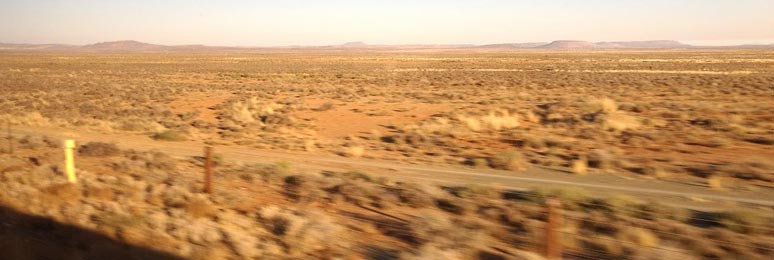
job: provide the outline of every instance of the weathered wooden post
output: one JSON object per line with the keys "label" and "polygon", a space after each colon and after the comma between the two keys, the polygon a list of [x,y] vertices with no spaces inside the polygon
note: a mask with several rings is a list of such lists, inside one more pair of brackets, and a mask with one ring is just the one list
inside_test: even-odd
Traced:
{"label": "weathered wooden post", "polygon": [[561,209],[561,202],[555,198],[548,198],[546,202],[547,206],[547,219],[544,248],[544,255],[548,260],[562,259],[562,246],[560,230],[563,221]]}

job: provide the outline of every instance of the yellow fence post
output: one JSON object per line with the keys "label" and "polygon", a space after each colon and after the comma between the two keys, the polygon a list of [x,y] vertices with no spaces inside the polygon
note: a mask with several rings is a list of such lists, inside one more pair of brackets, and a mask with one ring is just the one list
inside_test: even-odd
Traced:
{"label": "yellow fence post", "polygon": [[74,155],[75,141],[71,139],[67,139],[64,144],[65,154],[65,172],[70,183],[76,183],[77,181],[75,173]]}

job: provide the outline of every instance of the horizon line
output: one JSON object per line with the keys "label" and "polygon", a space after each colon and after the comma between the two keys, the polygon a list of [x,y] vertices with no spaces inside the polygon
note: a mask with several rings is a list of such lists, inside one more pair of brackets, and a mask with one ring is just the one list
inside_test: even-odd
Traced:
{"label": "horizon line", "polygon": [[370,43],[362,41],[352,41],[330,44],[297,44],[275,45],[229,45],[213,44],[193,43],[175,44],[153,43],[140,40],[126,39],[114,40],[101,41],[84,44],[56,43],[49,42],[45,43],[15,42],[10,42],[0,41],[0,44],[29,45],[56,45],[78,47],[84,47],[93,45],[110,43],[131,42],[152,45],[170,47],[199,46],[206,47],[241,48],[276,48],[299,47],[323,47],[353,45],[368,46],[471,46],[481,46],[507,44],[548,44],[560,42],[584,42],[597,44],[602,43],[628,43],[661,42],[672,42],[695,47],[723,47],[746,46],[759,46],[774,45],[774,41],[766,43],[754,42],[750,42],[731,44],[697,44],[694,42],[713,42],[713,40],[703,41],[689,41],[662,39],[652,40],[618,40],[592,41],[573,39],[564,39],[548,41],[524,41],[502,42],[495,42],[478,44],[474,43]]}

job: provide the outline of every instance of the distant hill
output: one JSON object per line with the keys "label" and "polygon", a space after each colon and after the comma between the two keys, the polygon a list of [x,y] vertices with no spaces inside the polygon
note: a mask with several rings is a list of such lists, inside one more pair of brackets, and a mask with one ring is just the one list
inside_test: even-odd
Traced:
{"label": "distant hill", "polygon": [[346,48],[359,48],[368,47],[368,45],[366,43],[359,41],[355,42],[348,42],[341,45],[339,46]]}
{"label": "distant hill", "polygon": [[58,44],[16,44],[0,43],[0,50],[36,50],[59,49],[63,49],[61,50],[68,49],[77,48],[78,46]]}
{"label": "distant hill", "polygon": [[668,40],[658,40],[656,41],[639,41],[617,42],[601,42],[596,45],[602,46],[609,45],[613,46],[617,46],[620,48],[650,49],[664,49],[685,48],[689,48],[693,46],[676,41]]}
{"label": "distant hill", "polygon": [[92,44],[79,46],[75,45],[51,44],[8,44],[0,43],[0,50],[19,50],[40,51],[63,52],[186,52],[209,51],[220,51],[237,50],[240,48],[230,47],[222,47],[199,45],[159,45],[130,40],[103,42]]}
{"label": "distant hill", "polygon": [[88,45],[80,46],[79,50],[84,51],[107,51],[109,52],[114,51],[137,52],[152,52],[175,51],[202,51],[225,50],[229,50],[240,49],[233,47],[205,46],[206,45],[163,45],[151,44],[137,41],[127,40],[125,41],[120,41],[104,42]]}
{"label": "distant hill", "polygon": [[137,51],[162,50],[170,48],[167,46],[152,44],[129,40],[121,41],[103,42],[87,45],[82,46],[79,48],[83,50],[106,51],[114,50]]}
{"label": "distant hill", "polygon": [[543,42],[532,42],[530,43],[508,43],[496,44],[492,44],[473,46],[473,48],[486,49],[517,49],[530,48],[534,48],[548,44],[549,43]]}
{"label": "distant hill", "polygon": [[596,42],[596,43],[584,41],[568,41],[555,41],[546,45],[535,47],[541,49],[675,49],[692,48],[693,46],[674,41],[665,40],[651,41],[633,41],[611,42]]}
{"label": "distant hill", "polygon": [[233,47],[194,45],[159,45],[130,40],[103,42],[81,46],[60,44],[16,44],[0,43],[0,51],[37,51],[60,52],[209,52],[213,51],[224,52],[268,51],[275,50],[281,51],[292,50],[310,51],[321,50],[361,51],[380,50],[418,50],[427,49],[450,50],[456,49],[507,50],[531,49],[544,50],[590,50],[623,49],[774,49],[774,45],[703,46],[694,46],[671,40],[641,41],[593,42],[584,41],[566,40],[553,41],[549,43],[539,42],[490,44],[482,45],[460,44],[425,44],[403,45],[375,45],[357,41],[338,45],[318,46],[290,46],[268,47]]}
{"label": "distant hill", "polygon": [[555,41],[545,45],[536,47],[540,49],[593,49],[602,48],[594,43],[585,41],[558,40],[560,41]]}
{"label": "distant hill", "polygon": [[746,45],[728,46],[696,46],[693,48],[710,49],[774,49],[774,44],[744,44]]}
{"label": "distant hill", "polygon": [[376,44],[368,44],[364,42],[356,41],[358,42],[349,42],[339,45],[317,46],[292,46],[293,48],[314,49],[320,48],[327,49],[394,49],[450,49],[470,47],[475,45],[461,44],[412,44],[398,45]]}

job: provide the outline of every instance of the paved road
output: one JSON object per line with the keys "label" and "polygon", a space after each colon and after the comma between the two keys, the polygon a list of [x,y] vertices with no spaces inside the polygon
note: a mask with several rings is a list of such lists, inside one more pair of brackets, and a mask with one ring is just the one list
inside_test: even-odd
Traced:
{"label": "paved road", "polygon": [[[592,174],[584,176],[569,174],[562,169],[554,169],[534,166],[525,172],[518,173],[495,170],[474,169],[465,167],[416,165],[390,161],[347,158],[298,152],[285,152],[269,150],[262,150],[234,145],[232,146],[216,146],[217,153],[222,154],[226,159],[245,163],[262,163],[282,161],[291,162],[296,168],[338,170],[361,170],[377,176],[384,176],[395,180],[463,185],[468,184],[491,185],[509,189],[525,189],[537,187],[559,188],[578,187],[600,196],[622,193],[642,198],[657,199],[672,205],[703,207],[724,207],[718,202],[727,203],[732,202],[774,207],[774,197],[770,196],[772,189],[762,187],[752,191],[733,191],[712,189],[694,184],[663,181],[653,179],[629,178],[608,174]],[[147,150],[158,150],[174,156],[186,157],[201,156],[204,143],[195,141],[175,142],[155,141],[146,136],[93,133],[52,128],[26,128],[14,130],[16,136],[31,135],[46,135],[57,138],[73,138],[80,143],[95,141],[115,143],[124,149]]]}

